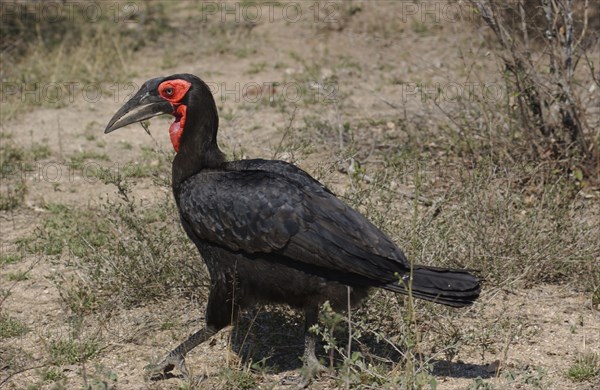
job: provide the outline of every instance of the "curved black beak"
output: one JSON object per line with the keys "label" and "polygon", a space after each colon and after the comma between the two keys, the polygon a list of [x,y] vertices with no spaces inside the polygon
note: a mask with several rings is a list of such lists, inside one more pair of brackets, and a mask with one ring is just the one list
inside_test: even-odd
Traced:
{"label": "curved black beak", "polygon": [[139,122],[163,114],[172,114],[173,108],[169,102],[159,96],[150,94],[145,84],[133,97],[118,110],[109,122],[104,132],[106,134],[132,123]]}

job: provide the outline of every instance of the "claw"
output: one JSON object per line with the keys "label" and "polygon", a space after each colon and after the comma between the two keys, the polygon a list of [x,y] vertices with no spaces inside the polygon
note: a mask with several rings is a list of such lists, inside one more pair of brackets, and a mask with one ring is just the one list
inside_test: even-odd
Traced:
{"label": "claw", "polygon": [[309,387],[312,380],[318,377],[322,374],[331,371],[327,367],[320,363],[320,361],[314,356],[309,355],[306,359],[303,367],[301,372],[301,376],[299,381],[297,384],[299,388],[303,389]]}
{"label": "claw", "polygon": [[176,366],[185,378],[189,378],[189,372],[186,366],[184,356],[177,354],[169,354],[163,361],[157,364],[150,364],[144,367],[144,370],[149,378],[156,378],[165,377],[168,372],[172,371]]}
{"label": "claw", "polygon": [[167,374],[175,368],[177,368],[186,379],[191,380],[188,370],[186,366],[184,356],[195,347],[205,341],[217,332],[212,326],[207,326],[188,337],[189,338],[171,351],[163,361],[158,364],[150,364],[143,368],[150,379],[158,379],[167,377]]}
{"label": "claw", "polygon": [[312,380],[319,376],[323,373],[331,371],[327,367],[322,364],[316,359],[308,359],[305,363],[301,371],[300,375],[287,376],[282,379],[281,384],[287,386],[292,386],[295,388],[302,389],[309,388]]}

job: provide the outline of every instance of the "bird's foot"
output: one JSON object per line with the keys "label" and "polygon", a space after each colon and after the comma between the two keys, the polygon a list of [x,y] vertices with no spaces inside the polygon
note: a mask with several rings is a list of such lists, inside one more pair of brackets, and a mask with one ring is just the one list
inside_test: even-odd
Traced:
{"label": "bird's foot", "polygon": [[147,376],[152,379],[164,378],[175,368],[177,368],[185,378],[189,378],[189,373],[186,366],[184,356],[180,354],[169,354],[163,361],[157,364],[150,364],[144,367],[144,370]]}
{"label": "bird's foot", "polygon": [[281,384],[287,386],[291,386],[294,388],[304,389],[309,387],[313,379],[314,379],[324,373],[332,372],[331,370],[319,362],[317,358],[315,357],[306,359],[303,367],[301,371],[300,375],[293,375],[287,376],[282,379]]}
{"label": "bird's foot", "polygon": [[331,371],[327,367],[322,364],[316,357],[312,357],[307,359],[304,365],[303,370],[306,374],[306,376],[312,377],[316,377],[323,373]]}

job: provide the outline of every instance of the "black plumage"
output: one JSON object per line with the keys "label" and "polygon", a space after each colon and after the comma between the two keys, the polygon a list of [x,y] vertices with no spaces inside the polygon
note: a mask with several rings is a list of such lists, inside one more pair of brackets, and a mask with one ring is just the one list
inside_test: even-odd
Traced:
{"label": "black plumage", "polygon": [[[259,160],[226,161],[216,142],[218,118],[214,101],[207,85],[194,75],[181,74],[147,81],[139,91],[110,121],[106,132],[163,113],[172,113],[179,122],[181,112],[185,114],[183,132],[171,137],[177,153],[173,163],[173,190],[184,229],[196,245],[206,264],[211,278],[211,288],[206,313],[206,327],[193,335],[178,347],[160,364],[151,368],[157,371],[169,371],[175,364],[185,373],[184,357],[187,352],[229,324],[241,308],[258,302],[283,303],[305,311],[307,329],[316,322],[319,305],[328,299],[334,307],[345,308],[349,286],[353,305],[366,296],[369,288],[376,287],[407,294],[410,278],[410,264],[396,244],[363,216],[345,204],[324,186],[300,169],[283,161]],[[467,271],[416,266],[412,270],[412,293],[416,297],[451,306],[459,307],[469,305],[479,296],[480,288],[479,280]],[[314,352],[315,340],[313,334],[306,332],[305,359],[309,377],[321,369]]]}

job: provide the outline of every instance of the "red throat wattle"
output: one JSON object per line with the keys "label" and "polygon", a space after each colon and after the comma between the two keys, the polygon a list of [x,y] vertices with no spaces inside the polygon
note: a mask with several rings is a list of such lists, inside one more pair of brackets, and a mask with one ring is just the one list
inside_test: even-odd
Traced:
{"label": "red throat wattle", "polygon": [[175,151],[179,152],[180,141],[183,133],[186,120],[186,114],[187,106],[181,103],[181,102],[191,87],[191,83],[185,80],[179,79],[172,80],[168,80],[161,83],[158,88],[158,91],[161,97],[170,102],[173,108],[173,115],[175,116],[175,120],[171,125],[169,129],[169,133],[172,144]]}
{"label": "red throat wattle", "polygon": [[179,152],[180,140],[183,133],[184,128],[186,119],[186,114],[187,106],[183,105],[178,105],[173,114],[175,117],[175,121],[170,125],[169,132],[170,138],[175,152]]}

